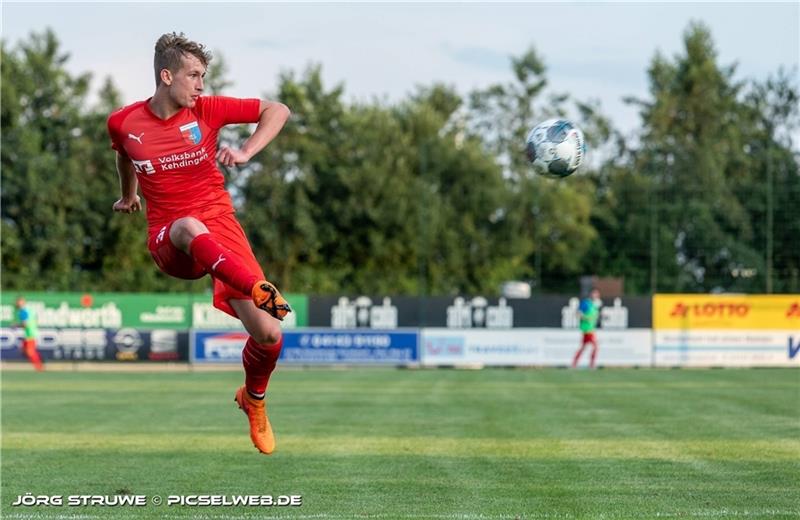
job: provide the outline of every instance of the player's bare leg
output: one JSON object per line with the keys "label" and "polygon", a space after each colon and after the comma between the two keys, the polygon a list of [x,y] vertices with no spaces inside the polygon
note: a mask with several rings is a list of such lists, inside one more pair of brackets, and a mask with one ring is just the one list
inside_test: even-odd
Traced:
{"label": "player's bare leg", "polygon": [[177,248],[189,255],[212,275],[227,284],[245,294],[250,294],[255,306],[281,321],[291,310],[288,303],[273,284],[251,273],[236,255],[220,245],[202,222],[193,217],[183,217],[173,222],[170,228],[169,238]]}
{"label": "player's bare leg", "polygon": [[267,413],[266,404],[266,391],[270,376],[275,367],[282,345],[282,337],[279,321],[258,309],[252,301],[231,299],[229,303],[247,330],[250,336],[243,352],[243,363],[245,370],[245,384],[238,389],[235,395],[235,400],[248,418],[251,439],[256,448],[264,454],[271,454],[275,448],[275,439]]}

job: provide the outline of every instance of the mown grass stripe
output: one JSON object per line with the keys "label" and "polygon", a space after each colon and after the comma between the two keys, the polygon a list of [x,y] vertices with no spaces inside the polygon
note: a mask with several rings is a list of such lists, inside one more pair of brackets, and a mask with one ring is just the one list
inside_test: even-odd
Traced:
{"label": "mown grass stripe", "polygon": [[[527,440],[482,438],[400,437],[348,436],[321,437],[287,435],[279,438],[280,452],[296,455],[406,455],[464,457],[483,456],[540,459],[624,459],[687,460],[696,459],[764,461],[779,460],[800,462],[800,440],[765,441],[756,439],[746,440],[663,440],[531,439]],[[242,435],[194,434],[181,433],[171,436],[160,434],[93,434],[89,437],[51,433],[29,432],[14,432],[3,435],[2,446],[4,450],[58,451],[65,450],[102,450],[115,449],[145,452],[196,452],[251,448]]]}

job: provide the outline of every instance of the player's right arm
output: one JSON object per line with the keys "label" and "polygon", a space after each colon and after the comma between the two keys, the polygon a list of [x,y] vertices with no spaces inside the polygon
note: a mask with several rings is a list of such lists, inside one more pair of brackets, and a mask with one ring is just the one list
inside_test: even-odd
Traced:
{"label": "player's right arm", "polygon": [[138,181],[132,161],[126,156],[116,152],[116,167],[120,182],[121,197],[113,205],[113,210],[117,212],[132,213],[137,212],[141,210],[141,203],[140,198],[137,193],[138,189]]}
{"label": "player's right arm", "polygon": [[116,153],[116,169],[119,176],[121,197],[113,204],[112,209],[117,212],[131,213],[141,211],[141,203],[138,193],[138,181],[133,163],[127,154],[123,142],[124,133],[121,127],[124,117],[142,103],[137,103],[120,109],[112,113],[107,120],[107,128],[111,143],[111,147]]}

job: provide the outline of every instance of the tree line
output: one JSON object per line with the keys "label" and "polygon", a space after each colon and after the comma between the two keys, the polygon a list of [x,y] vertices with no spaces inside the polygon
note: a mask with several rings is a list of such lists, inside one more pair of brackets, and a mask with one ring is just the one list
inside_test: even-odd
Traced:
{"label": "tree line", "polygon": [[[798,86],[795,71],[777,70],[766,80],[738,79],[735,65],[720,64],[709,29],[695,22],[684,33],[682,50],[671,58],[655,53],[646,72],[650,91],[644,99],[627,99],[638,107],[640,124],[633,135],[623,135],[598,103],[549,90],[546,61],[533,47],[510,59],[513,80],[464,94],[443,83],[424,84],[400,101],[346,102],[345,84],[325,85],[319,64],[281,73],[275,91],[264,95],[287,104],[294,113],[279,137],[243,168],[224,171],[242,223],[266,272],[283,290],[313,294],[496,294],[503,280],[528,280],[537,292],[576,292],[579,275],[624,277],[627,293],[674,292],[797,292],[800,288],[800,238],[798,151]],[[2,288],[9,290],[134,291],[204,291],[208,283],[177,281],[159,273],[147,252],[145,217],[113,214],[110,206],[120,193],[105,124],[107,115],[123,103],[112,79],[105,79],[94,104],[88,104],[92,75],[67,72],[68,55],[49,30],[12,45],[2,41],[2,228]],[[561,181],[534,176],[524,154],[524,138],[533,124],[550,117],[569,117],[582,127],[589,143],[589,160],[579,173]],[[207,90],[222,94],[231,83],[218,56],[210,67]],[[227,128],[220,137],[235,144],[247,129]]]}

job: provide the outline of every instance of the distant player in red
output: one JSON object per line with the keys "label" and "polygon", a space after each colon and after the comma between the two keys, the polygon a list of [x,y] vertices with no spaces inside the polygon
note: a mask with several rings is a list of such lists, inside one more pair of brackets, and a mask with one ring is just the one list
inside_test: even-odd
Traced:
{"label": "distant player in red", "polygon": [[37,347],[38,330],[37,321],[34,313],[27,306],[24,297],[18,296],[16,302],[16,321],[19,326],[23,328],[22,350],[24,354],[30,361],[37,371],[43,371],[44,369]]}
{"label": "distant player in red", "polygon": [[596,335],[596,329],[599,320],[601,301],[599,290],[592,289],[588,298],[583,299],[580,303],[579,310],[579,323],[582,334],[581,346],[575,354],[572,363],[572,367],[576,368],[583,352],[587,345],[592,345],[589,367],[594,369],[598,350]]}
{"label": "distant player in red", "polygon": [[[290,115],[289,109],[281,103],[256,99],[241,99],[217,96],[203,96],[204,78],[211,56],[202,45],[188,40],[183,34],[168,33],[156,41],[154,61],[156,89],[152,97],[117,110],[108,117],[108,127],[120,182],[121,198],[113,204],[113,211],[129,213],[140,211],[142,206],[137,193],[139,186],[147,203],[148,248],[160,271],[177,278],[196,279],[209,274],[214,280],[214,306],[241,320],[250,335],[243,352],[245,383],[236,393],[235,400],[248,417],[251,439],[260,452],[273,453],[275,441],[266,412],[265,395],[270,375],[274,369],[282,347],[280,322],[291,309],[274,285],[267,281],[235,216],[233,205],[216,162],[229,166],[246,163],[276,137]],[[217,151],[218,132],[224,125],[257,122],[257,128],[239,149],[224,147]]]}

